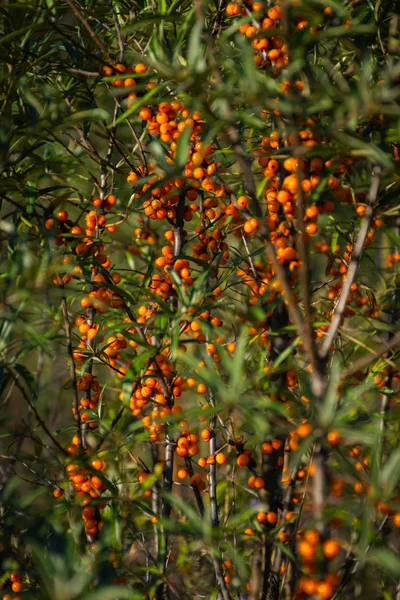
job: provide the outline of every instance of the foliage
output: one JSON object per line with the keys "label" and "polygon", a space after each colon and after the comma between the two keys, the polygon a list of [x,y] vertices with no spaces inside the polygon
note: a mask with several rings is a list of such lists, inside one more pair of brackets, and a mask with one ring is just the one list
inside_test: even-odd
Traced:
{"label": "foliage", "polygon": [[400,593],[399,529],[400,525],[399,375],[400,107],[399,16],[389,0],[282,0],[278,3],[213,0],[77,1],[28,0],[1,4],[1,238],[0,392],[2,396],[0,584],[6,600],[13,598],[68,600],[164,599],[393,598]]}

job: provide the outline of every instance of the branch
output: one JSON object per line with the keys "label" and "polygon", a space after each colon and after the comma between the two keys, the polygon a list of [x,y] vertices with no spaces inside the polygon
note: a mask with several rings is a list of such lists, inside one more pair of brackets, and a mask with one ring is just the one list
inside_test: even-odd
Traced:
{"label": "branch", "polygon": [[300,267],[299,271],[301,290],[301,296],[303,301],[305,317],[305,328],[307,332],[307,337],[310,341],[310,351],[312,355],[312,363],[314,367],[317,363],[317,351],[312,326],[312,310],[310,292],[310,283],[308,257],[306,246],[306,233],[304,223],[304,192],[302,186],[303,175],[299,166],[296,171],[298,182],[298,191],[296,199],[296,213],[297,221],[296,225],[297,233],[297,244],[300,260]]}
{"label": "branch", "polygon": [[349,378],[358,372],[363,370],[371,364],[377,360],[385,353],[391,350],[397,346],[400,342],[400,330],[388,341],[384,341],[374,350],[372,355],[364,356],[357,360],[352,366],[345,370],[341,372],[340,379],[345,380]]}
{"label": "branch", "polygon": [[86,29],[90,36],[99,48],[110,63],[114,63],[108,51],[103,44],[96,35],[91,27],[85,18],[80,12],[73,0],[66,0],[67,3],[77,18],[77,19],[81,21],[83,25]]}
{"label": "branch", "polygon": [[[199,489],[197,485],[194,483],[195,484],[191,484],[192,489],[195,497],[196,503],[198,507],[200,515],[203,517],[204,513],[204,505],[202,497]],[[192,462],[190,458],[191,457],[186,456],[185,459],[185,465],[188,470],[190,478],[193,476],[194,472]]]}
{"label": "branch", "polygon": [[308,360],[314,367],[316,362],[313,351],[313,344],[304,323],[304,319],[292,295],[292,290],[285,272],[276,255],[274,246],[270,240],[269,232],[260,203],[258,199],[255,182],[248,156],[245,151],[240,141],[239,135],[237,131],[232,125],[227,128],[227,134],[233,146],[243,176],[245,187],[251,199],[253,208],[259,222],[259,230],[264,240],[269,258],[272,264],[284,294],[284,299],[287,303],[288,309],[292,320],[296,326],[297,330],[303,341]]}
{"label": "branch", "polygon": [[[209,493],[210,501],[211,523],[213,527],[218,527],[219,523],[217,493],[216,463],[209,465]],[[210,428],[211,436],[209,442],[209,452],[210,456],[215,456],[216,448],[216,416],[213,416],[210,420]],[[215,411],[215,401],[213,392],[210,388],[208,393],[210,404]]]}
{"label": "branch", "polygon": [[320,357],[325,360],[329,352],[330,348],[336,337],[343,319],[346,306],[351,290],[352,285],[355,280],[361,256],[365,246],[365,242],[370,226],[374,209],[376,204],[381,176],[381,167],[375,166],[372,173],[372,177],[369,194],[369,202],[365,214],[355,245],[351,260],[348,269],[346,279],[343,286],[339,301],[337,305],[330,325],[320,350]]}
{"label": "branch", "polygon": [[18,374],[15,374],[13,370],[10,367],[6,366],[7,369],[13,377],[16,386],[17,386],[25,400],[34,414],[37,421],[43,430],[52,441],[53,443],[64,456],[68,456],[68,454],[55,437],[54,437],[41,417],[35,405],[31,400],[27,394],[23,386],[19,383],[18,378]]}
{"label": "branch", "polygon": [[124,57],[124,47],[122,38],[120,28],[118,21],[117,15],[114,8],[113,0],[109,0],[110,8],[111,10],[114,23],[117,34],[118,43],[119,47],[119,60],[122,61]]}
{"label": "branch", "polygon": [[77,422],[79,444],[82,448],[83,446],[82,423],[79,408],[79,402],[76,372],[73,351],[72,338],[71,325],[69,319],[67,304],[64,296],[61,301],[62,311],[63,311],[64,323],[67,341],[67,347],[70,365],[69,366],[74,395],[74,405]]}

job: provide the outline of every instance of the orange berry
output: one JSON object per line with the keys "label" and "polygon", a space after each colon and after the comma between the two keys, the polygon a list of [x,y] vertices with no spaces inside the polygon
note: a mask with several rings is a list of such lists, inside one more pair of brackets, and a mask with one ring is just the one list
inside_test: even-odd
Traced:
{"label": "orange berry", "polygon": [[319,535],[317,531],[315,530],[308,530],[304,532],[304,540],[308,542],[310,544],[314,546],[318,545],[319,541]]}
{"label": "orange berry", "polygon": [[267,521],[269,524],[274,525],[277,523],[278,519],[278,515],[274,512],[271,511],[267,513]]}
{"label": "orange berry", "polygon": [[204,442],[205,440],[207,443],[210,439],[211,438],[211,434],[210,430],[206,429],[205,429],[201,431],[200,436]]}
{"label": "orange berry", "polygon": [[393,523],[396,528],[400,528],[400,512],[397,512],[393,517]]}
{"label": "orange berry", "polygon": [[250,461],[250,459],[248,455],[246,454],[240,454],[237,458],[236,462],[239,467],[244,467],[248,465]]}
{"label": "orange berry", "polygon": [[64,222],[68,220],[68,216],[69,216],[67,211],[63,209],[59,211],[58,211],[56,216],[59,221]]}
{"label": "orange berry", "polygon": [[340,553],[341,547],[338,541],[333,539],[328,539],[330,540],[325,541],[323,545],[323,552],[326,558],[330,559],[335,557]]}
{"label": "orange berry", "polygon": [[309,424],[305,423],[300,425],[296,428],[296,432],[297,436],[301,439],[306,438],[313,431],[313,427]]}
{"label": "orange berry", "polygon": [[257,514],[256,518],[259,523],[264,523],[267,519],[267,513],[266,513],[262,511]]}
{"label": "orange berry", "polygon": [[299,542],[298,547],[298,551],[302,558],[308,562],[313,561],[315,556],[315,547],[308,542],[303,540]]}
{"label": "orange berry", "polygon": [[189,473],[187,469],[185,468],[179,468],[177,472],[177,477],[180,479],[186,479],[189,475]]}
{"label": "orange berry", "polygon": [[340,432],[336,430],[332,430],[327,433],[327,440],[330,445],[334,446],[338,446],[341,442],[342,440],[342,436]]}
{"label": "orange berry", "polygon": [[272,446],[269,442],[264,442],[261,447],[261,450],[262,454],[272,454],[273,450],[274,450]]}
{"label": "orange berry", "polygon": [[216,462],[221,465],[226,464],[224,463],[228,460],[227,459],[226,455],[220,452],[216,454]]}
{"label": "orange berry", "polygon": [[320,582],[317,586],[316,592],[318,597],[322,600],[328,600],[332,597],[333,593],[333,585],[328,582]]}

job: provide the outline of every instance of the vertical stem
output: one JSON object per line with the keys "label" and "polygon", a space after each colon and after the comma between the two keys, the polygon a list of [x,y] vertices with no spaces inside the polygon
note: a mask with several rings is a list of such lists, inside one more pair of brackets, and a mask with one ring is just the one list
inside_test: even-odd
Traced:
{"label": "vertical stem", "polygon": [[[219,523],[217,493],[217,470],[216,463],[214,463],[209,465],[209,490],[210,502],[211,522],[213,527],[218,527]],[[209,452],[210,456],[214,456],[216,451],[216,418],[214,415],[210,420],[210,428],[211,436],[209,442]],[[215,398],[212,390],[209,390],[209,398],[210,404],[214,409],[215,405]]]}
{"label": "vertical stem", "polygon": [[74,395],[74,407],[77,424],[79,443],[82,448],[83,446],[82,421],[81,421],[79,409],[79,402],[76,371],[73,353],[72,336],[71,326],[69,318],[67,305],[65,296],[61,299],[62,312],[63,310],[64,323],[67,341],[67,348],[70,365],[69,365],[72,384]]}

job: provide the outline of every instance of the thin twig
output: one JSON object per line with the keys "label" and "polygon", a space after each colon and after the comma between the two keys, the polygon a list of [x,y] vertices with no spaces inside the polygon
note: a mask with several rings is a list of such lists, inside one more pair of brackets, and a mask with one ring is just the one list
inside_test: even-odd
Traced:
{"label": "thin twig", "polygon": [[35,405],[31,400],[25,390],[23,386],[19,383],[18,379],[19,375],[15,373],[12,368],[6,366],[7,370],[9,371],[13,378],[16,386],[20,391],[25,400],[31,409],[38,423],[43,430],[52,441],[53,443],[64,456],[68,456],[68,454],[55,437],[54,437],[41,417]]}
{"label": "thin twig", "polygon": [[345,370],[341,372],[340,377],[341,380],[345,380],[351,377],[360,371],[362,371],[370,365],[376,361],[384,354],[389,351],[394,349],[400,342],[400,330],[388,341],[384,341],[374,350],[372,355],[363,356],[355,362],[352,366]]}
{"label": "thin twig", "polygon": [[117,15],[114,8],[113,0],[109,0],[109,3],[115,27],[116,33],[117,31],[117,36],[119,48],[119,60],[123,62],[124,54],[124,46],[121,34],[121,32],[118,20]]}
{"label": "thin twig", "polygon": [[326,359],[331,346],[337,335],[344,316],[346,306],[351,290],[351,288],[355,280],[359,264],[365,245],[366,238],[370,227],[374,208],[377,202],[379,187],[381,179],[381,167],[375,166],[372,172],[372,177],[369,194],[369,200],[364,217],[354,248],[340,297],[337,305],[329,328],[320,349],[320,355],[322,359]]}
{"label": "thin twig", "polygon": [[79,440],[79,444],[81,447],[83,443],[82,428],[82,423],[79,408],[79,402],[77,380],[73,350],[72,337],[71,324],[69,318],[67,305],[65,297],[62,297],[61,304],[63,313],[65,330],[67,341],[67,348],[69,359],[69,365],[74,397],[74,402],[75,414],[77,421],[78,436]]}
{"label": "thin twig", "polygon": [[66,0],[67,4],[68,4],[78,20],[80,20],[92,39],[100,49],[104,55],[107,59],[109,63],[113,62],[112,58],[108,51],[104,45],[96,35],[91,27],[85,18],[81,13],[73,1],[74,0]]}

